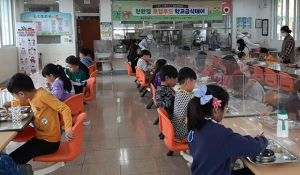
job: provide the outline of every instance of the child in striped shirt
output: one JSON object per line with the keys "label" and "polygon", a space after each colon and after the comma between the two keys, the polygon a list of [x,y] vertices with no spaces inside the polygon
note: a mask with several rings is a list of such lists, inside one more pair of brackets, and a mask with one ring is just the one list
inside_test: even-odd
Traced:
{"label": "child in striped shirt", "polygon": [[178,81],[180,85],[180,89],[176,92],[174,104],[174,111],[173,116],[171,121],[174,129],[175,135],[175,141],[182,143],[186,143],[188,134],[188,132],[186,124],[186,115],[187,107],[188,103],[193,96],[193,90],[195,87],[196,80],[197,78],[196,74],[192,69],[188,67],[184,67],[179,71],[178,76]]}

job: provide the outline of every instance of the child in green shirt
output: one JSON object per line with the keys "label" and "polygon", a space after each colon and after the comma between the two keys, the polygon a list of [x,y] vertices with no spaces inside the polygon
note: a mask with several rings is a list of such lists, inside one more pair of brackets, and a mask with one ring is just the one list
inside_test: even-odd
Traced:
{"label": "child in green shirt", "polygon": [[82,93],[85,94],[87,82],[87,78],[85,72],[79,68],[80,62],[80,60],[75,58],[74,58],[70,60],[68,64],[69,64],[69,69],[66,69],[66,73],[71,81],[72,81],[75,91],[75,95],[76,94]]}

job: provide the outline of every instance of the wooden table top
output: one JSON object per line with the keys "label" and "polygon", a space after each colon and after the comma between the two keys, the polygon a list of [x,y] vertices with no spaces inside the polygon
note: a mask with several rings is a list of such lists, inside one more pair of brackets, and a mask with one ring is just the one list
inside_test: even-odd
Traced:
{"label": "wooden table top", "polygon": [[[254,137],[258,134],[260,134],[263,132],[266,137],[275,140],[279,142],[289,150],[295,154],[300,155],[300,130],[289,130],[289,138],[278,138],[276,135],[276,130],[270,128],[261,123],[263,126],[261,129],[258,125],[258,121],[252,117],[247,117],[239,118],[227,118],[223,119],[222,124],[226,127],[231,128],[234,132],[239,133],[242,135],[250,135]],[[256,165],[243,158],[243,162],[251,171],[257,175],[274,175],[291,174],[295,174],[295,172],[300,172],[300,162],[290,163],[279,164],[267,165]]]}
{"label": "wooden table top", "polygon": [[12,131],[10,132],[1,132],[0,135],[0,151],[2,151],[9,143],[17,134],[17,133],[16,131]]}

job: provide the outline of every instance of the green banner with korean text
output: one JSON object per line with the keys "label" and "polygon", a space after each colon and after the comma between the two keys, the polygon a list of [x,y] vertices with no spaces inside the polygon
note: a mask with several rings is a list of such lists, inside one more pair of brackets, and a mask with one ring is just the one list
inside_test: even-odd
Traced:
{"label": "green banner with korean text", "polygon": [[211,20],[222,20],[222,1],[211,1],[191,2],[187,1],[165,2],[160,2],[138,1],[124,1],[120,0],[118,1],[113,1],[113,20],[116,21],[188,21]]}

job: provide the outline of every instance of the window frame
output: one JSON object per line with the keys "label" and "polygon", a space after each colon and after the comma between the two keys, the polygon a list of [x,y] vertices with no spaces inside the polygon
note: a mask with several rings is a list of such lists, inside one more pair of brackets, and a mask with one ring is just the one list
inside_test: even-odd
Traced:
{"label": "window frame", "polygon": [[[280,21],[281,26],[288,25],[291,29],[292,31],[293,36],[295,40],[296,41],[300,41],[300,0],[285,0],[286,2],[286,4],[281,6],[281,23]],[[278,27],[279,23],[278,22],[278,0],[274,0],[273,2],[272,0],[272,21],[275,21],[269,26],[273,26],[274,30],[271,31],[271,40],[276,41],[282,41],[284,37],[280,37],[280,39],[277,38],[277,32],[281,29],[279,28]],[[294,9],[293,18],[294,22],[290,25],[292,26],[289,26],[289,19],[290,15],[289,13],[290,1],[294,1]],[[283,18],[283,17],[285,17],[285,21]],[[282,4],[284,1],[282,0]],[[284,7],[285,5],[285,9],[283,9]],[[285,14],[283,13],[285,10]]]}
{"label": "window frame", "polygon": [[[0,48],[7,48],[14,47],[16,46],[15,31],[15,24],[16,20],[15,15],[15,4],[16,6],[15,0],[3,0],[8,2],[10,3],[11,13],[10,19],[9,19],[11,23],[11,29],[12,39],[12,43],[11,43],[8,45],[3,45],[2,38],[1,40],[3,32],[2,21],[2,16],[0,12]],[[1,2],[0,5],[1,7]]]}

